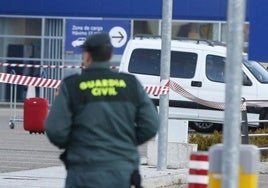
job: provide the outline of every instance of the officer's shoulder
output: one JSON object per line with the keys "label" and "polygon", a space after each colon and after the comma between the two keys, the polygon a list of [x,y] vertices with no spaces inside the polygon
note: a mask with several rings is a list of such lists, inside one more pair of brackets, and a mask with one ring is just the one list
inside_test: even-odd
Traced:
{"label": "officer's shoulder", "polygon": [[80,74],[75,74],[68,76],[63,79],[63,82],[66,82],[64,83],[69,82],[76,81],[80,76]]}
{"label": "officer's shoulder", "polygon": [[78,78],[80,75],[81,74],[73,74],[69,76],[68,76],[63,79],[63,81],[66,81]]}
{"label": "officer's shoulder", "polygon": [[136,77],[133,75],[126,73],[119,72],[121,73],[117,73],[119,74],[123,77],[127,78],[128,79],[136,80]]}

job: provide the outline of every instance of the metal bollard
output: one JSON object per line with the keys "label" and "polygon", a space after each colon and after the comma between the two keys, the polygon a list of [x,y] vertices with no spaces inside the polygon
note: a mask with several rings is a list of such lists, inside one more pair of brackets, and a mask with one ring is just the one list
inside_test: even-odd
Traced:
{"label": "metal bollard", "polygon": [[242,144],[249,144],[249,138],[248,133],[249,135],[248,127],[248,123],[247,112],[248,111],[244,110],[240,113],[243,113],[241,114],[242,118],[242,122],[243,121],[241,125],[242,140]]}
{"label": "metal bollard", "polygon": [[188,184],[188,188],[207,188],[208,184],[208,175],[209,163],[209,159],[208,152],[192,152],[190,157],[189,168]]}
{"label": "metal bollard", "polygon": [[[257,188],[258,186],[258,181],[259,159],[259,150],[256,146],[252,145],[241,145],[240,148],[240,162],[239,183],[239,188]],[[209,150],[209,181],[208,188],[221,188],[221,183],[222,171],[221,167],[222,163],[223,144],[219,144],[212,146]]]}

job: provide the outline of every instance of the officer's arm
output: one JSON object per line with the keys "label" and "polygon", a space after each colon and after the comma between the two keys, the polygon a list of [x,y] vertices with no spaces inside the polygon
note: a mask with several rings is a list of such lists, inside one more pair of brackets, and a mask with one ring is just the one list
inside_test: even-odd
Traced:
{"label": "officer's arm", "polygon": [[69,140],[70,131],[71,131],[72,120],[72,116],[70,108],[70,100],[68,100],[69,97],[67,89],[64,83],[63,83],[60,88],[59,90],[59,94],[55,99],[51,108],[45,124],[45,127],[47,135],[49,139],[52,143],[60,148],[66,148],[68,144]]}
{"label": "officer's arm", "polygon": [[138,145],[142,144],[155,136],[159,127],[159,117],[156,109],[152,101],[148,96],[139,82],[137,82],[137,87],[139,102],[138,108],[136,121],[137,125],[136,130],[136,137],[137,143]]}

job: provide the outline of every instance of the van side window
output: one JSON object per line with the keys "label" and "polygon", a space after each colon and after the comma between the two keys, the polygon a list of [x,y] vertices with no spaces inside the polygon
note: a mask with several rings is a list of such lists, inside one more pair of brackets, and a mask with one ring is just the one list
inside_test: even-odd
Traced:
{"label": "van side window", "polygon": [[206,75],[208,79],[215,82],[219,82],[223,83],[224,81],[225,58],[220,56],[211,55],[207,55],[206,60]]}
{"label": "van side window", "polygon": [[[160,68],[161,52],[160,50],[144,49],[136,49],[132,52],[130,60],[128,71],[132,73],[144,74],[149,75],[155,75],[159,76],[160,74]],[[171,54],[171,60],[170,75],[171,77],[184,78],[193,78],[195,74],[197,59],[197,54],[193,53],[172,51]]]}
{"label": "van side window", "polygon": [[128,70],[129,68],[129,72],[142,74],[155,75],[160,75],[160,61],[161,51],[159,50],[141,49],[134,49],[131,55]]}
{"label": "van side window", "polygon": [[171,77],[184,78],[193,78],[195,74],[197,59],[197,54],[193,53],[185,52],[178,52],[172,51],[171,56],[171,67],[170,71]]}

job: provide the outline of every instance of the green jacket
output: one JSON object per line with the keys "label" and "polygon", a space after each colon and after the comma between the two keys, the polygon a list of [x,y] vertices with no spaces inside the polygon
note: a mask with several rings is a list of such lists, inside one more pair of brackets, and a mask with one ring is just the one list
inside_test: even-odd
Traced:
{"label": "green jacket", "polygon": [[95,62],[86,69],[79,75],[74,75],[63,80],[59,89],[59,94],[55,99],[45,124],[46,132],[49,139],[52,143],[59,147],[67,150],[66,160],[69,167],[72,168],[92,170],[115,169],[134,169],[138,167],[139,163],[139,154],[137,150],[137,146],[147,141],[156,135],[159,125],[158,115],[155,107],[145,92],[141,85],[134,76],[122,73],[113,72],[109,68],[109,62]]}

